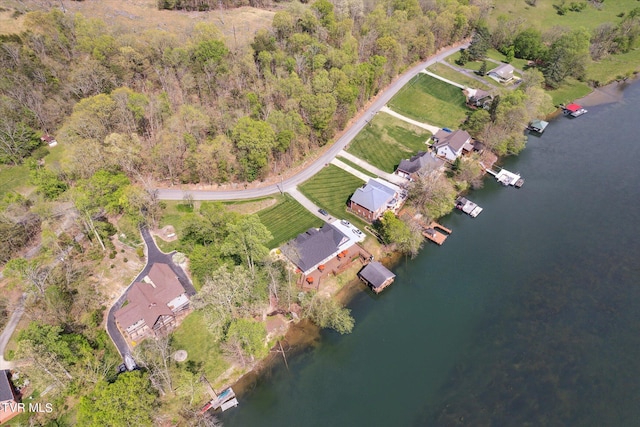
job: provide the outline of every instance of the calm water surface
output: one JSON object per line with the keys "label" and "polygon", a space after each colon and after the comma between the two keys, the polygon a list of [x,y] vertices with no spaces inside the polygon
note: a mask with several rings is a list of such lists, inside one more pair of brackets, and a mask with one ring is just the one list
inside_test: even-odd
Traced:
{"label": "calm water surface", "polygon": [[550,124],[542,138],[530,137],[526,151],[505,163],[507,169],[520,172],[526,180],[523,189],[504,188],[487,178],[485,187],[469,196],[485,210],[475,220],[456,211],[441,221],[455,231],[443,246],[427,245],[418,257],[396,266],[397,281],[379,297],[363,291],[349,304],[357,323],[353,333],[346,336],[324,331],[319,344],[289,359],[289,369],[278,365],[249,393],[241,397],[241,406],[224,414],[224,426],[588,426],[640,426],[640,312],[640,144],[640,83],[625,89],[623,102],[590,107],[588,115],[571,120],[561,116]]}

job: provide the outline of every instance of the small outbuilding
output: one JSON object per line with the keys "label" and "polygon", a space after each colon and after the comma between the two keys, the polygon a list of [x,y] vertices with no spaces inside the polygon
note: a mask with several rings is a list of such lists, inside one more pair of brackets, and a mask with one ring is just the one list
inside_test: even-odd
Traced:
{"label": "small outbuilding", "polygon": [[543,120],[533,120],[529,125],[529,130],[537,133],[542,134],[546,128],[549,124],[549,123]]}
{"label": "small outbuilding", "polygon": [[396,276],[382,264],[376,261],[373,261],[368,264],[358,273],[358,277],[369,286],[374,292],[379,293],[393,282]]}

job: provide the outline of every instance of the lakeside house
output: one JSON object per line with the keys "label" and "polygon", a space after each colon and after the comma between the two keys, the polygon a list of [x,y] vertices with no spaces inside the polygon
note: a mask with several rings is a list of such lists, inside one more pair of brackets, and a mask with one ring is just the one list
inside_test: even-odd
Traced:
{"label": "lakeside house", "polygon": [[450,161],[454,161],[465,152],[469,152],[473,150],[472,138],[469,133],[463,130],[457,130],[452,132],[440,129],[432,138],[434,142],[433,147],[437,155]]}
{"label": "lakeside house", "polygon": [[515,71],[514,67],[509,64],[504,63],[491,70],[487,74],[488,76],[501,83],[507,83],[511,82],[514,78],[514,71]]}
{"label": "lakeside house", "polygon": [[486,91],[481,89],[475,89],[467,87],[468,88],[463,89],[463,93],[465,96],[467,105],[473,108],[478,108],[489,109],[490,106],[493,99],[493,95]]}
{"label": "lakeside house", "polygon": [[281,247],[281,251],[286,258],[306,276],[310,274],[320,266],[325,264],[330,260],[356,243],[356,233],[353,237],[348,235],[333,224],[326,223],[319,229],[311,228],[305,232],[300,234],[294,239],[288,242]]}
{"label": "lakeside house", "polygon": [[11,372],[8,370],[0,370],[0,424],[3,424],[20,413],[18,405],[19,401],[19,394],[14,387],[11,381]]}
{"label": "lakeside house", "polygon": [[190,301],[186,291],[169,265],[162,263],[154,263],[151,268],[148,275],[140,282],[134,283],[127,293],[127,301],[115,314],[115,319],[118,326],[124,332],[134,341],[138,341],[150,336],[162,336],[177,326],[179,317],[184,317],[188,310]]}
{"label": "lakeside house", "polygon": [[379,178],[372,178],[362,187],[357,189],[351,197],[349,201],[349,209],[369,222],[373,222],[382,216],[383,213],[389,210],[397,211],[401,206],[404,199],[402,195],[403,191],[396,185]]}
{"label": "lakeside house", "polygon": [[369,286],[375,293],[379,293],[393,282],[396,276],[382,264],[376,261],[372,261],[365,266],[358,274],[358,277]]}
{"label": "lakeside house", "polygon": [[426,173],[440,169],[444,165],[444,161],[437,157],[435,153],[431,152],[420,151],[409,159],[403,159],[396,169],[395,173],[400,176],[411,181],[413,181],[416,177],[422,173]]}

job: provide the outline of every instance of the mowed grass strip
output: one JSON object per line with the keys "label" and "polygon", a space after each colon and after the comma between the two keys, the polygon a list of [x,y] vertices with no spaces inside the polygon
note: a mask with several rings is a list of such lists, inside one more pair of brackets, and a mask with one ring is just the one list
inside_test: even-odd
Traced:
{"label": "mowed grass strip", "polygon": [[372,121],[364,128],[360,132],[349,145],[348,152],[389,173],[393,173],[396,167],[402,159],[410,157],[419,151],[427,148],[425,142],[432,136],[429,131],[406,122],[385,113],[378,113]]}
{"label": "mowed grass strip", "polygon": [[422,73],[415,77],[396,94],[388,104],[391,109],[410,118],[423,122],[441,127],[458,128],[471,110],[465,105],[465,98],[461,89],[457,87]]}
{"label": "mowed grass strip", "polygon": [[312,227],[318,228],[324,224],[322,220],[315,216],[289,195],[285,195],[282,201],[274,206],[258,212],[258,215],[261,221],[269,230],[274,238],[266,245],[270,248],[274,248],[291,239]]}
{"label": "mowed grass strip", "polygon": [[330,164],[309,180],[299,186],[299,190],[308,198],[320,207],[325,209],[336,218],[346,218],[346,204],[350,197],[356,189],[362,186],[364,182],[358,178],[334,165]]}
{"label": "mowed grass strip", "polygon": [[360,172],[368,176],[373,177],[377,177],[377,175],[372,173],[358,165],[345,158],[341,156],[337,156],[336,159],[342,162]]}

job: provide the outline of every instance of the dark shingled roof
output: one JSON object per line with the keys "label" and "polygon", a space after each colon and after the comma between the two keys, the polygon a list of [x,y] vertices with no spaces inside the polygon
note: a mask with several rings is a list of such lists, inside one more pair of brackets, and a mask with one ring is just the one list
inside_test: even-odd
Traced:
{"label": "dark shingled roof", "polygon": [[396,276],[382,264],[376,261],[373,261],[368,264],[360,271],[359,276],[366,280],[369,284],[375,288],[381,286],[389,279],[395,278]]}
{"label": "dark shingled roof", "polygon": [[337,252],[340,245],[348,239],[339,229],[330,224],[325,223],[321,229],[312,228],[298,236],[281,247],[282,253],[294,264],[302,271],[307,271],[328,257]]}
{"label": "dark shingled roof", "polygon": [[429,165],[433,166],[435,168],[440,167],[444,162],[440,159],[436,157],[433,153],[429,153],[421,151],[417,154],[409,159],[402,159],[397,169],[398,170],[403,171],[407,173],[414,173],[419,171],[425,167]]}
{"label": "dark shingled roof", "polygon": [[0,402],[9,401],[14,400],[14,395],[13,388],[10,382],[10,377],[11,375],[9,370],[2,370],[0,373]]}

